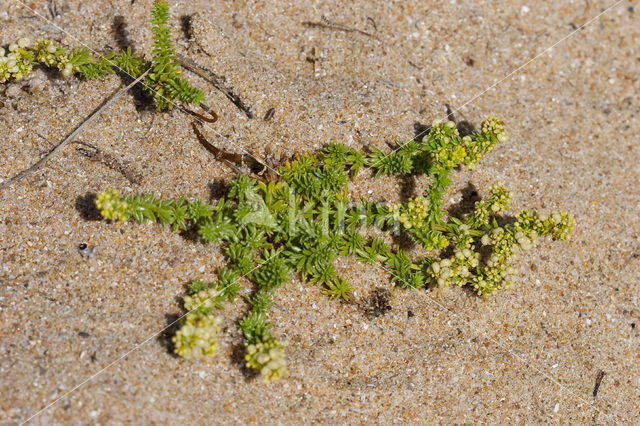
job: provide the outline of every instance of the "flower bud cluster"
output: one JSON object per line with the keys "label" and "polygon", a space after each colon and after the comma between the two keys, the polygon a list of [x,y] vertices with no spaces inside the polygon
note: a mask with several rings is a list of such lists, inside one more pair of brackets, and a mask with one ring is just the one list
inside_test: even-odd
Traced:
{"label": "flower bud cluster", "polygon": [[395,220],[400,222],[406,229],[416,228],[421,226],[428,213],[428,208],[429,204],[426,198],[419,196],[412,199],[404,206],[397,204],[391,205],[389,209],[391,214]]}
{"label": "flower bud cluster", "polygon": [[544,213],[538,214],[530,210],[523,210],[517,214],[516,223],[515,221],[514,225],[517,231],[525,232],[529,232],[534,229],[538,234],[544,234],[544,227],[542,218],[548,219],[548,214]]}
{"label": "flower bud cluster", "polygon": [[490,198],[489,199],[489,207],[492,213],[497,214],[503,212],[508,209],[508,204],[510,200],[511,196],[510,192],[505,189],[502,183],[498,182],[489,187]]}
{"label": "flower bud cluster", "polygon": [[529,210],[525,210],[520,212],[514,225],[517,230],[526,233],[532,233],[553,238],[562,240],[567,239],[572,230],[575,225],[575,221],[573,217],[567,213],[556,211],[550,213],[541,213],[537,214]]}
{"label": "flower bud cluster", "polygon": [[65,48],[56,45],[49,41],[41,40],[36,42],[34,47],[35,61],[43,64],[49,67],[55,67],[59,69],[64,77],[70,77],[74,71],[74,67],[69,61],[69,57]]}
{"label": "flower bud cluster", "polygon": [[461,145],[457,145],[451,149],[446,146],[439,147],[434,156],[435,162],[441,164],[443,168],[447,169],[451,169],[455,167],[459,164],[465,161],[467,155],[465,148]]}
{"label": "flower bud cluster", "polygon": [[185,296],[183,300],[184,308],[188,311],[193,311],[197,310],[198,312],[209,313],[213,311],[217,306],[219,291],[213,287],[201,290],[194,294]]}
{"label": "flower bud cluster", "polygon": [[0,83],[7,81],[11,78],[19,80],[31,72],[34,66],[38,64],[42,64],[48,67],[55,67],[59,69],[64,77],[69,77],[77,70],[69,61],[69,57],[65,48],[56,45],[50,41],[38,40],[31,49],[31,41],[27,38],[21,38],[15,43],[9,44],[9,53],[5,56],[5,50],[0,47]]}
{"label": "flower bud cluster", "polygon": [[545,215],[540,215],[539,218],[542,223],[542,228],[540,234],[545,235],[549,235],[553,238],[563,240],[567,239],[575,226],[575,219],[567,213],[563,212],[553,211],[548,217]]}
{"label": "flower bud cluster", "polygon": [[95,205],[99,209],[102,216],[108,220],[116,220],[125,221],[129,219],[128,207],[129,207],[127,202],[120,199],[119,191],[114,189],[110,189],[99,194],[95,201]]}
{"label": "flower bud cluster", "polygon": [[9,51],[8,53],[2,48],[0,48],[0,83],[3,83],[12,78],[16,80],[20,80],[31,71],[33,67],[32,62],[33,55],[28,49],[31,43],[28,38],[20,38],[16,43],[11,43],[8,47]]}
{"label": "flower bud cluster", "polygon": [[432,135],[444,138],[448,138],[452,136],[459,137],[459,132],[454,121],[445,121],[438,119],[434,119],[431,126],[431,131],[430,135]]}
{"label": "flower bud cluster", "polygon": [[247,345],[245,358],[247,367],[249,367],[259,371],[264,378],[265,382],[278,379],[287,373],[287,365],[285,355],[284,344],[276,340],[271,340]]}
{"label": "flower bud cluster", "polygon": [[457,232],[450,236],[451,239],[455,246],[461,249],[471,249],[472,247],[473,237],[470,232],[470,229],[468,225],[463,223],[457,227]]}
{"label": "flower bud cluster", "polygon": [[477,143],[474,143],[474,140],[471,136],[467,135],[462,138],[462,146],[465,148],[467,156],[466,155],[465,163],[470,170],[474,170],[475,166],[484,153],[481,149],[481,144]]}
{"label": "flower bud cluster", "polygon": [[440,250],[445,248],[449,246],[450,245],[450,241],[441,233],[436,233],[431,242],[433,249],[437,249]]}
{"label": "flower bud cluster", "polygon": [[[523,232],[515,231],[514,226],[506,225],[508,226],[495,228],[481,238],[483,245],[488,241],[488,245],[493,245],[493,253],[491,257],[487,262],[487,266],[492,266],[492,263],[497,264],[498,259],[494,257],[495,254],[499,258],[503,258],[511,255],[515,246],[530,242]],[[531,245],[527,245],[522,249],[528,249]]]}
{"label": "flower bud cluster", "polygon": [[[213,355],[216,351],[218,347],[217,335],[221,329],[220,325],[222,321],[222,317],[209,314],[201,314],[194,312],[190,312],[182,319],[180,328],[172,338],[175,353],[186,359],[198,359],[204,357]],[[186,297],[185,299],[185,309],[186,307]]]}
{"label": "flower bud cluster", "polygon": [[497,118],[492,116],[485,120],[481,125],[481,132],[466,136],[462,138],[462,145],[466,148],[467,156],[464,163],[472,170],[483,155],[493,149],[497,142],[504,142],[508,139],[503,122]]}
{"label": "flower bud cluster", "polygon": [[471,277],[470,283],[479,295],[484,295],[505,287],[509,286],[514,279],[515,271],[512,267],[506,265],[501,268],[496,266],[490,267],[483,267],[481,273]]}
{"label": "flower bud cluster", "polygon": [[496,228],[482,236],[481,242],[484,246],[492,245],[492,253],[485,263],[478,270],[478,274],[472,278],[471,283],[480,294],[485,294],[509,285],[512,281],[515,271],[509,265],[510,261],[517,256],[517,247],[526,252],[532,247],[539,235],[560,239],[566,239],[573,228],[574,220],[570,215],[559,212],[554,212],[549,215],[545,214],[537,215],[530,211],[526,210],[518,214],[515,224]]}
{"label": "flower bud cluster", "polygon": [[421,228],[417,228],[410,230],[411,235],[418,241],[420,242],[425,251],[440,250],[445,248],[450,245],[450,241],[442,232],[425,229],[425,227]]}
{"label": "flower bud cluster", "polygon": [[511,197],[510,192],[506,190],[502,184],[498,182],[489,188],[490,196],[487,200],[481,202],[477,202],[474,208],[474,211],[468,221],[472,228],[477,228],[483,226],[488,226],[489,220],[491,214],[498,214],[507,210],[509,201]]}
{"label": "flower bud cluster", "polygon": [[471,279],[471,284],[479,294],[485,294],[507,286],[512,282],[515,270],[509,266],[509,262],[515,255],[515,250],[519,245],[522,249],[527,250],[531,247],[533,240],[523,233],[515,230],[513,226],[508,226],[504,228],[499,227],[482,236],[481,241],[482,245],[492,245],[492,252],[490,256],[486,261],[478,270],[478,274]]}
{"label": "flower bud cluster", "polygon": [[466,285],[472,274],[472,270],[478,266],[481,255],[468,248],[463,249],[455,248],[453,257],[436,261],[431,264],[429,273],[436,283],[438,287],[444,287],[450,284],[455,284],[459,286]]}
{"label": "flower bud cluster", "polygon": [[441,167],[447,170],[452,168],[465,161],[467,154],[465,147],[459,144],[459,133],[453,121],[442,122],[436,119],[432,125],[432,129],[429,137],[436,141],[438,145],[431,155],[433,162],[441,165]]}
{"label": "flower bud cluster", "polygon": [[498,142],[504,142],[508,140],[506,129],[502,121],[495,116],[491,116],[482,122],[481,127],[481,132],[485,134],[494,134]]}

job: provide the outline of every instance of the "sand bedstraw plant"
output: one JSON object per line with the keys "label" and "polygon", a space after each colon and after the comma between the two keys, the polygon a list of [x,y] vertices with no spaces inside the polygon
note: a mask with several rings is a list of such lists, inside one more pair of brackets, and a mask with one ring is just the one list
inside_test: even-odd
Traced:
{"label": "sand bedstraw plant", "polygon": [[32,45],[30,38],[22,38],[8,46],[8,52],[0,47],[0,83],[12,80],[20,80],[30,73],[36,65],[59,70],[64,77],[78,76],[89,80],[102,78],[117,71],[122,71],[134,79],[142,75],[147,69],[152,69],[143,81],[143,87],[154,96],[155,107],[159,110],[171,109],[177,100],[187,104],[198,105],[204,101],[204,93],[199,89],[191,86],[188,81],[180,76],[180,72],[175,60],[174,49],[167,24],[169,19],[169,7],[165,1],[154,1],[152,13],[153,50],[151,61],[132,53],[130,47],[120,52],[109,52],[96,58],[87,48],[70,49],[47,40],[38,40]]}
{"label": "sand bedstraw plant", "polygon": [[[539,236],[566,240],[574,225],[573,217],[561,212],[539,213],[529,210],[520,211],[511,223],[502,216],[507,210],[510,194],[499,182],[489,188],[489,198],[475,203],[474,211],[461,217],[452,217],[443,209],[443,199],[450,185],[449,176],[456,167],[474,167],[482,156],[507,138],[503,123],[494,116],[482,122],[480,131],[461,138],[453,122],[434,122],[428,136],[421,142],[412,141],[390,154],[375,150],[369,155],[335,142],[316,154],[306,153],[286,162],[279,168],[277,180],[264,181],[242,174],[232,180],[228,194],[211,204],[196,200],[177,199],[169,200],[156,195],[120,195],[116,190],[108,190],[97,196],[96,205],[105,219],[119,221],[157,222],[177,230],[193,230],[204,242],[221,244],[229,265],[220,272],[218,283],[193,282],[183,305],[187,312],[174,339],[175,352],[187,358],[207,356],[215,352],[219,323],[215,311],[225,299],[231,301],[239,289],[238,279],[243,276],[255,285],[252,295],[244,297],[250,309],[238,324],[245,340],[247,366],[260,372],[266,380],[276,379],[287,372],[284,351],[285,344],[274,337],[267,317],[273,304],[273,293],[286,284],[294,273],[325,288],[324,292],[334,298],[347,300],[352,289],[347,279],[339,276],[334,263],[339,256],[353,256],[360,261],[380,265],[389,272],[390,280],[401,288],[442,287],[449,285],[470,286],[481,296],[510,285],[516,277],[510,262],[522,251],[529,249]],[[375,175],[425,175],[431,183],[426,191],[404,203],[390,204],[348,197],[347,182],[356,176],[365,164],[375,170]],[[388,234],[407,235],[420,249],[421,255],[414,259],[405,250],[378,237],[366,239],[366,230],[374,226]]]}

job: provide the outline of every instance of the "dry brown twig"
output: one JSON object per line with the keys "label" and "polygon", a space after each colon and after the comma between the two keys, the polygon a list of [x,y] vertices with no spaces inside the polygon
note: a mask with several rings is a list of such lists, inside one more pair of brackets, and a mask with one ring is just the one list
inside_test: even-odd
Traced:
{"label": "dry brown twig", "polygon": [[198,123],[194,121],[192,127],[196,136],[203,147],[213,154],[215,159],[223,162],[237,173],[242,174],[246,173],[259,180],[268,182],[276,179],[277,175],[273,164],[269,161],[263,160],[252,154],[245,154],[228,152],[217,147],[207,140],[200,130]]}
{"label": "dry brown twig", "polygon": [[70,143],[72,143],[81,145],[85,147],[78,147],[77,151],[92,161],[100,163],[113,170],[118,172],[126,178],[131,184],[140,184],[142,180],[142,176],[141,173],[132,167],[124,163],[109,153],[101,151],[100,149],[92,145],[79,140],[75,140]]}
{"label": "dry brown twig", "polygon": [[246,106],[240,97],[224,84],[223,78],[209,70],[199,65],[191,59],[180,54],[176,53],[176,61],[183,67],[204,79],[208,82],[215,88],[225,95],[228,99],[250,119],[254,118],[253,112],[251,111],[250,107]]}
{"label": "dry brown twig", "polygon": [[304,21],[303,24],[312,27],[318,27],[323,28],[334,29],[343,31],[348,32],[356,32],[369,37],[375,38],[374,35],[366,31],[351,27],[340,23],[333,20],[329,18],[324,15],[321,15],[322,22]]}

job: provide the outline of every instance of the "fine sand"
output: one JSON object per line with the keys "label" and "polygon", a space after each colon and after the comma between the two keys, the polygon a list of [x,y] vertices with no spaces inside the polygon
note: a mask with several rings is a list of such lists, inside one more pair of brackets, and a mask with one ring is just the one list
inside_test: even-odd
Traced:
{"label": "fine sand", "polygon": [[[267,385],[243,369],[241,338],[235,323],[248,307],[241,300],[225,309],[219,352],[210,360],[190,362],[172,355],[163,329],[179,316],[186,283],[197,278],[211,280],[225,261],[218,247],[195,242],[155,225],[105,223],[91,209],[92,195],[107,189],[210,199],[236,173],[205,150],[193,134],[189,117],[177,111],[157,113],[132,94],[125,94],[79,136],[141,177],[130,182],[117,167],[88,159],[72,144],[33,175],[0,193],[0,424],[92,424],[507,423],[561,423],[638,424],[640,415],[640,8],[625,0],[598,16],[616,0],[565,1],[240,1],[170,0],[176,51],[220,76],[253,112],[252,120],[207,81],[184,69],[184,75],[206,92],[207,102],[221,118],[203,130],[211,143],[233,152],[246,152],[273,162],[338,141],[357,148],[409,141],[420,126],[446,116],[446,103],[476,126],[492,113],[504,119],[510,138],[481,160],[476,170],[455,172],[447,204],[459,202],[463,189],[474,187],[482,197],[492,182],[501,180],[513,193],[512,209],[564,210],[574,214],[577,224],[570,241],[540,243],[517,262],[517,284],[484,298],[460,288],[407,291],[392,286],[383,270],[346,259],[337,265],[355,289],[353,303],[340,303],[323,295],[320,287],[295,279],[277,292],[270,317],[277,337],[288,342],[289,377]],[[18,83],[0,84],[0,180],[5,180],[38,160],[124,84],[117,75],[101,81],[66,80],[40,70]],[[0,46],[24,37],[52,39],[75,48],[85,44],[99,51],[129,45],[138,53],[151,54],[150,0],[44,1],[0,0]],[[405,183],[364,172],[352,186],[352,192],[377,200],[399,200]],[[373,295],[382,295],[383,315],[367,315]]]}

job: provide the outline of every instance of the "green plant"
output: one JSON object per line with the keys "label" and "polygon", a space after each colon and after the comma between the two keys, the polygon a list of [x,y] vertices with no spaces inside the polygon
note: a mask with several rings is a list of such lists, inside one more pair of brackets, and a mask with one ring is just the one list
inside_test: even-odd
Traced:
{"label": "green plant", "polygon": [[135,80],[150,68],[149,73],[143,81],[143,87],[154,96],[155,107],[159,110],[171,109],[176,100],[197,105],[204,101],[204,93],[199,89],[191,86],[186,79],[181,78],[167,24],[169,17],[168,4],[162,0],[155,0],[152,13],[153,35],[154,42],[151,62],[140,56],[133,54],[130,48],[119,52],[110,52],[95,58],[87,48],[68,49],[50,41],[40,40],[31,45],[29,38],[22,38],[8,46],[8,53],[0,47],[0,84],[11,79],[20,80],[32,71],[33,67],[39,65],[60,70],[63,76],[69,77],[75,74],[88,80],[102,78],[120,69]]}
{"label": "green plant", "polygon": [[345,300],[345,301],[349,301],[349,297],[348,294],[353,291],[348,282],[348,281],[342,278],[338,278],[332,281],[325,281],[328,289],[322,293],[337,299],[341,298]]}
{"label": "green plant", "polygon": [[[490,117],[482,123],[481,130],[461,138],[453,122],[435,122],[423,142],[409,142],[388,156],[376,151],[369,155],[334,142],[319,153],[301,155],[279,168],[277,181],[264,182],[242,175],[236,177],[227,196],[210,205],[197,200],[166,200],[154,195],[129,195],[121,197],[117,190],[108,190],[98,195],[96,205],[106,220],[157,222],[177,229],[195,229],[204,241],[223,244],[229,265],[217,284],[192,283],[184,307],[188,311],[175,338],[176,352],[184,357],[209,356],[216,347],[217,320],[212,313],[222,301],[238,291],[237,277],[244,276],[257,286],[253,296],[245,298],[251,309],[238,324],[245,339],[247,365],[261,372],[267,380],[278,378],[286,372],[283,343],[274,337],[266,318],[273,303],[272,294],[287,282],[292,273],[327,286],[325,293],[334,298],[348,300],[349,283],[337,274],[334,263],[338,256],[354,255],[360,261],[379,265],[389,272],[391,281],[400,287],[417,289],[424,286],[469,285],[481,296],[511,284],[516,275],[510,263],[519,250],[527,250],[539,236],[566,239],[574,226],[574,219],[566,213],[539,214],[528,209],[518,213],[513,223],[499,224],[499,215],[507,210],[510,195],[500,183],[490,186],[488,199],[476,203],[473,212],[461,217],[452,217],[443,209],[443,198],[450,184],[449,176],[455,168],[464,165],[472,169],[481,157],[506,137],[504,126],[496,117]],[[347,181],[358,174],[365,163],[374,169],[377,175],[424,175],[432,182],[426,191],[405,203],[389,205],[362,199],[354,200],[348,196]],[[366,240],[364,232],[373,227],[398,235],[407,235],[422,248],[422,255],[413,260],[407,252],[379,237]]]}

